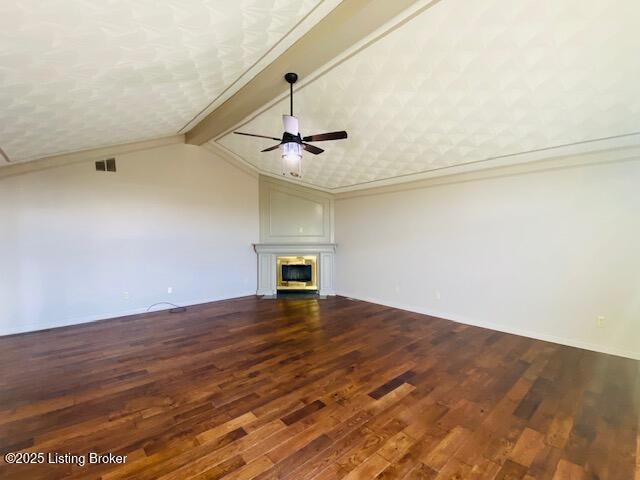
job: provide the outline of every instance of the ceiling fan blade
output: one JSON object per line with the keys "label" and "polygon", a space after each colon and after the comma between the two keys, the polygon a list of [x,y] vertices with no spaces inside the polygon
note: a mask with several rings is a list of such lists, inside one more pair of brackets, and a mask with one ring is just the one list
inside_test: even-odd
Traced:
{"label": "ceiling fan blade", "polygon": [[303,141],[311,141],[311,142],[343,139],[347,138],[347,131],[334,131],[336,132],[331,132],[313,135],[303,137]]}
{"label": "ceiling fan blade", "polygon": [[254,137],[265,138],[280,141],[278,140],[282,140],[279,138],[268,136],[260,135],[256,134],[246,133],[234,131],[233,133],[236,134],[241,135]]}
{"label": "ceiling fan blade", "polygon": [[317,155],[323,152],[324,152],[324,150],[315,146],[306,143],[302,143],[304,150],[305,150],[313,154]]}
{"label": "ceiling fan blade", "polygon": [[280,147],[280,144],[277,144],[277,145],[261,150],[261,152],[268,152],[276,149]]}

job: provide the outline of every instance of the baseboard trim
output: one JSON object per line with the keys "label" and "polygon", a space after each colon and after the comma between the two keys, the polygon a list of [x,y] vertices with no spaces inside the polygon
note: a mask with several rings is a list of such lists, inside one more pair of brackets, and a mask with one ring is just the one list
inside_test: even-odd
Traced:
{"label": "baseboard trim", "polygon": [[[17,326],[14,328],[5,329],[0,331],[0,336],[4,336],[28,333],[90,323],[105,320],[115,319],[125,317],[147,313],[151,313],[169,310],[174,307],[170,305],[158,305],[158,307],[147,312],[147,306],[115,312],[79,317],[74,317],[67,319],[45,323],[35,323]],[[188,307],[192,307],[203,304],[219,301],[235,299],[250,296],[255,296],[255,290],[244,292],[239,292],[230,296],[216,296],[203,299],[197,299],[186,301],[178,301],[179,305]]]}
{"label": "baseboard trim", "polygon": [[562,345],[636,360],[640,360],[640,352],[636,352],[623,349],[619,349],[566,338],[523,329],[513,328],[500,324],[490,322],[486,322],[446,312],[442,312],[416,306],[384,301],[377,298],[369,297],[339,291],[338,295],[361,301],[367,302],[430,316],[440,318],[462,324],[484,328],[501,332],[549,342]]}

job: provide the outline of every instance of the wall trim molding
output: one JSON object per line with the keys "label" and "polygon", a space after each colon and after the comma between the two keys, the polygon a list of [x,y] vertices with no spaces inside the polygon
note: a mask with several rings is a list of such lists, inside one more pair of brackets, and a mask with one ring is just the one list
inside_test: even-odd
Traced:
{"label": "wall trim molding", "polygon": [[29,161],[14,162],[3,167],[0,167],[0,178],[16,175],[83,162],[96,160],[114,156],[176,144],[185,144],[185,135],[173,135],[169,136],[123,144],[114,145],[51,156]]}
{"label": "wall trim molding", "polygon": [[[16,335],[29,333],[52,329],[61,328],[107,320],[116,319],[147,313],[153,313],[168,310],[175,307],[169,305],[159,306],[147,312],[148,307],[141,307],[119,311],[78,317],[73,317],[66,319],[44,323],[34,323],[17,326],[13,328],[0,331],[0,336]],[[245,292],[239,292],[230,296],[217,296],[201,299],[194,299],[182,302],[179,302],[181,306],[190,307],[208,303],[250,296],[255,296],[255,290],[249,290]]]}
{"label": "wall trim molding", "polygon": [[[259,175],[259,193],[260,239],[262,243],[288,242],[295,243],[320,243],[333,242],[335,238],[334,229],[335,216],[333,195],[310,188],[267,176]],[[289,234],[274,232],[272,228],[274,216],[273,205],[274,194],[288,197],[292,200],[296,199],[313,204],[321,209],[322,234],[315,232],[315,234],[303,233]],[[279,216],[283,212],[277,212]],[[290,217],[286,220],[290,223]]]}
{"label": "wall trim molding", "polygon": [[389,302],[372,297],[364,296],[338,291],[337,295],[346,297],[354,300],[367,302],[389,307],[439,318],[462,324],[488,329],[496,331],[571,347],[637,360],[640,360],[640,351],[635,352],[628,350],[614,348],[542,333],[524,329],[514,328],[496,323],[483,321],[479,319],[459,315],[448,312],[443,312],[421,307],[399,303]]}

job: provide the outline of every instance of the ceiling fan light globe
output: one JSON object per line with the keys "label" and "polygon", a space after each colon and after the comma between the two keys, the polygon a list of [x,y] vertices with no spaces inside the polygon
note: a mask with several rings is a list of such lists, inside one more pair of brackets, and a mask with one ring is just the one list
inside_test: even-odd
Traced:
{"label": "ceiling fan light globe", "polygon": [[293,142],[289,142],[281,145],[282,155],[282,174],[285,176],[289,176],[297,178],[302,178],[302,164],[301,157],[302,149],[300,144]]}

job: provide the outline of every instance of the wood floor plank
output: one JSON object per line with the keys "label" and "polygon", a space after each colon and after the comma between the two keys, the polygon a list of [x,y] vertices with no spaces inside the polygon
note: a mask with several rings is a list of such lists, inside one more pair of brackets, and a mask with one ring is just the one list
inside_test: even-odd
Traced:
{"label": "wood floor plank", "polygon": [[336,480],[353,479],[561,479],[640,480],[640,362],[478,328],[384,306],[337,297],[320,300],[266,300],[254,296],[194,306],[179,314],[159,312],[0,338],[0,452],[116,453],[128,456],[124,464],[73,465],[9,464],[0,460],[0,478],[15,479],[252,479]]}
{"label": "wood floor plank", "polygon": [[514,447],[510,455],[510,459],[519,464],[529,467],[538,454],[544,447],[544,436],[538,432],[529,428],[525,428]]}

